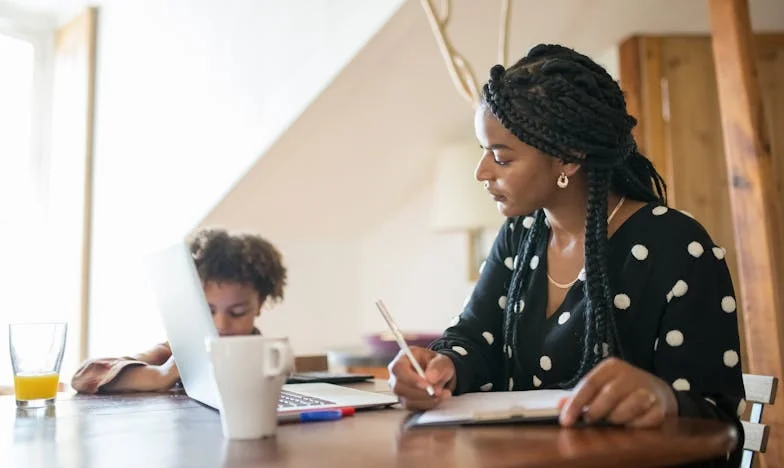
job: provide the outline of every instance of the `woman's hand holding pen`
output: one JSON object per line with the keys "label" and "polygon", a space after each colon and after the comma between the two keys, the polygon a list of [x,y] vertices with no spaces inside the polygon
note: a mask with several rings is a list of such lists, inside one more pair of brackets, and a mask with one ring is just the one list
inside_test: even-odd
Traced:
{"label": "woman's hand holding pen", "polygon": [[[400,399],[402,405],[408,410],[427,410],[435,407],[443,400],[450,397],[456,386],[454,365],[451,359],[444,355],[428,349],[413,346],[409,349],[426,374],[424,379],[418,374],[405,352],[401,351],[388,366],[390,377],[389,383],[392,390]],[[428,385],[432,385],[436,395],[431,397],[426,390]]]}

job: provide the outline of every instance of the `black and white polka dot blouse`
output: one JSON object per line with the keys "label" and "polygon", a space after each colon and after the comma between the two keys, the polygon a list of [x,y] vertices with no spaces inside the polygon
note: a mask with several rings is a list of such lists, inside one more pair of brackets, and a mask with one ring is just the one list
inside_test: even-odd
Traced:
{"label": "black and white polka dot blouse", "polygon": [[[609,272],[617,325],[625,360],[669,382],[675,391],[682,416],[707,417],[737,422],[737,415],[744,407],[744,400],[735,297],[725,258],[725,250],[715,244],[702,226],[684,212],[650,203],[640,209],[624,222],[609,240]],[[586,302],[584,272],[568,291],[562,304],[550,317],[546,317],[547,283],[547,236],[541,236],[533,258],[527,267],[532,269],[519,308],[524,310],[518,325],[518,347],[512,350],[503,343],[502,326],[509,285],[517,259],[520,236],[525,236],[533,223],[533,217],[509,218],[500,231],[474,290],[461,313],[431,348],[449,356],[454,361],[457,372],[457,393],[551,388],[568,379],[577,371],[581,356]],[[510,379],[504,376],[504,361],[515,357],[518,363]]]}

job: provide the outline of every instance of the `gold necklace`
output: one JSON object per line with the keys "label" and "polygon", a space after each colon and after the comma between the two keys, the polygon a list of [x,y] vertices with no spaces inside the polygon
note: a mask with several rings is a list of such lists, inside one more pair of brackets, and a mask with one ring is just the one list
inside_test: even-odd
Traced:
{"label": "gold necklace", "polygon": [[[551,284],[560,289],[569,289],[580,277],[581,272],[582,274],[582,268],[579,274],[575,279],[568,283],[560,283],[556,281],[550,276],[549,271],[547,273],[547,277]],[[623,196],[616,205],[611,213],[608,217],[607,222],[608,226],[612,220],[625,201],[625,196]]]}

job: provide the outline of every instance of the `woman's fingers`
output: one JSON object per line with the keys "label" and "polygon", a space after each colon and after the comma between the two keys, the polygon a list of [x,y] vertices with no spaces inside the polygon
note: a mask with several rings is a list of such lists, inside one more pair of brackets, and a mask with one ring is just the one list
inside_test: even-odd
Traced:
{"label": "woman's fingers", "polygon": [[594,398],[586,403],[586,408],[582,416],[584,421],[588,423],[593,423],[607,419],[607,418],[616,407],[624,401],[630,392],[628,386],[618,379],[611,379],[604,383],[599,391],[594,394]]}
{"label": "woman's fingers", "polygon": [[[416,347],[412,347],[411,352],[424,371],[425,377],[419,375],[406,354],[401,350],[389,366],[390,377],[389,381],[391,390],[400,398],[401,402],[407,409],[416,410],[424,410],[433,408],[445,399],[451,397],[451,390],[444,388],[447,383],[454,379],[455,371],[454,365],[448,357],[428,349]],[[436,395],[432,396],[427,393],[428,386],[432,386]]]}
{"label": "woman's fingers", "polygon": [[648,408],[648,410],[642,413],[632,420],[626,423],[627,427],[638,428],[648,428],[657,427],[663,424],[667,417],[667,411],[664,405],[660,403],[658,400]]}
{"label": "woman's fingers", "polygon": [[429,410],[439,405],[443,401],[451,397],[451,392],[448,390],[443,390],[439,396],[431,397],[425,393],[425,398],[410,398],[400,397],[401,404],[407,409],[416,411]]}
{"label": "woman's fingers", "polygon": [[560,418],[560,423],[565,426],[570,426],[576,423],[582,418],[584,409],[590,410],[590,406],[593,401],[602,390],[605,384],[613,374],[612,369],[612,362],[613,358],[609,358],[598,365],[585,376],[578,384],[575,388],[574,392],[561,411]]}
{"label": "woman's fingers", "polygon": [[[390,375],[390,387],[395,394],[404,399],[413,401],[431,398],[427,393],[426,389],[428,385],[427,380],[420,376],[416,371],[408,357],[405,353],[401,351],[388,367]],[[421,366],[425,367],[432,359],[436,357],[436,353],[422,348],[412,348],[412,353],[419,362]]]}
{"label": "woman's fingers", "polygon": [[440,394],[448,389],[445,388],[449,382],[453,380],[455,375],[455,369],[454,364],[450,358],[442,354],[438,354],[430,360],[424,368],[426,382],[432,385],[435,391],[436,396],[440,396]]}
{"label": "woman's fingers", "polygon": [[646,389],[642,388],[637,388],[630,393],[612,409],[607,418],[608,422],[615,424],[624,425],[628,424],[645,414],[657,404],[657,399],[653,393]]}

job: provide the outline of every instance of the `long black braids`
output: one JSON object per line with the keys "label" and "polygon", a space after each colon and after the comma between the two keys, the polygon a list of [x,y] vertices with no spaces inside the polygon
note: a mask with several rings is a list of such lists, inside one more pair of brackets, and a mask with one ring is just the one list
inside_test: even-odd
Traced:
{"label": "long black braids", "polygon": [[[626,112],[625,97],[617,83],[605,69],[587,57],[563,46],[542,44],[532,48],[528,55],[508,69],[498,64],[491,69],[490,78],[482,89],[482,101],[503,126],[523,142],[565,162],[579,164],[586,173],[588,188],[585,243],[585,281],[583,286],[587,300],[583,353],[576,374],[559,386],[572,387],[605,356],[624,356],[615,324],[613,297],[609,282],[607,229],[608,199],[610,191],[635,200],[666,204],[666,185],[649,160],[639,153],[631,132],[637,121]],[[547,235],[544,213],[540,208],[534,215],[527,234],[522,236],[507,297],[504,318],[504,350],[511,359],[506,359],[505,374],[511,390],[514,386],[511,378],[520,366],[516,353],[519,320],[526,310],[520,299],[529,279],[535,248],[541,235]]]}

